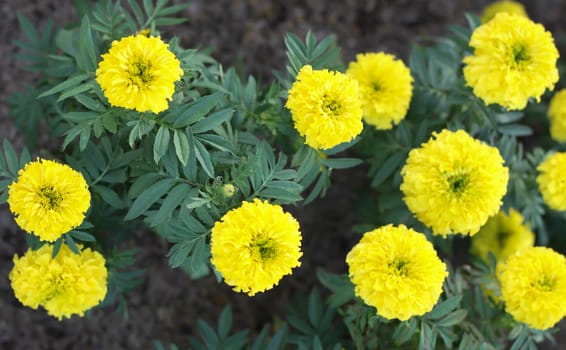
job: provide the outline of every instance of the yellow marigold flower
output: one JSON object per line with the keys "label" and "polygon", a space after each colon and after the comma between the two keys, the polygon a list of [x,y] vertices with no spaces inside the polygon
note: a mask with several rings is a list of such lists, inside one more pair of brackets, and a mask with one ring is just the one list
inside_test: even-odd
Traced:
{"label": "yellow marigold flower", "polygon": [[566,210],[566,152],[557,152],[547,157],[537,168],[539,174],[536,180],[543,198],[547,205],[551,208],[560,211]]}
{"label": "yellow marigold flower", "polygon": [[354,246],[347,256],[346,261],[349,267],[350,278],[355,286],[355,293],[367,304],[377,308],[377,313],[385,318],[392,319],[406,320],[413,316],[422,315],[432,309],[437,302],[442,290],[443,283],[447,275],[446,266],[438,257],[433,245],[427,240],[425,235],[401,225],[397,226],[387,225],[364,234],[359,243]]}
{"label": "yellow marigold flower", "polygon": [[90,249],[79,246],[80,254],[74,254],[66,245],[62,246],[56,257],[52,259],[53,245],[47,244],[36,250],[28,250],[22,257],[14,256],[14,266],[9,275],[10,281],[16,297],[23,305],[36,309],[40,306],[44,307],[49,315],[56,317],[60,320],[64,317],[70,317],[75,314],[83,316],[85,311],[99,304],[105,297],[107,290],[107,271],[104,256]]}
{"label": "yellow marigold flower", "polygon": [[457,233],[474,235],[487,220],[498,212],[502,203],[502,198],[506,192],[509,174],[507,168],[503,165],[504,161],[497,149],[471,137],[463,130],[454,131],[444,130],[439,133],[434,133],[430,140],[419,148],[411,150],[405,166],[401,170],[403,181],[400,188],[404,195],[404,201],[417,218],[427,226],[431,227],[434,234],[444,235]]}
{"label": "yellow marigold flower", "polygon": [[528,224],[523,222],[524,220],[522,215],[514,209],[510,209],[509,216],[502,211],[490,218],[477,234],[472,237],[471,242],[471,253],[487,261],[489,251],[493,254],[498,262],[503,262],[510,256],[519,250],[533,246],[535,241],[535,236]]}
{"label": "yellow marigold flower", "polygon": [[464,58],[465,65],[463,72],[467,84],[473,88],[473,92],[487,104],[497,103],[511,110],[520,110],[526,107],[529,97],[534,97],[538,102],[547,87],[552,90],[559,77],[556,62],[559,56],[551,33],[546,31],[542,25],[534,23],[530,19],[505,13],[499,13],[490,21],[480,26],[473,32],[469,45],[474,48],[474,54]]}
{"label": "yellow marigold flower", "polygon": [[402,61],[395,59],[394,55],[379,53],[358,54],[355,62],[350,63],[346,74],[358,82],[360,89],[360,96],[364,120],[378,129],[391,129],[393,125],[398,124],[406,115],[412,95],[412,85],[413,79],[409,70]]}
{"label": "yellow marigold flower", "polygon": [[482,23],[488,22],[497,15],[495,14],[502,13],[514,14],[523,17],[528,17],[526,10],[522,4],[514,1],[503,0],[501,1],[497,1],[485,7],[480,19]]}
{"label": "yellow marigold flower", "polygon": [[81,173],[65,165],[49,160],[40,159],[27,164],[20,170],[17,181],[13,182],[9,187],[8,203],[18,225],[26,232],[36,234],[41,240],[53,242],[63,234],[80,225],[84,219],[85,213],[90,206],[90,194],[87,183]]}
{"label": "yellow marigold flower", "polygon": [[555,93],[550,102],[548,111],[548,115],[550,122],[550,131],[551,137],[555,140],[559,142],[566,142],[566,89],[563,89],[556,93]]}
{"label": "yellow marigold flower", "polygon": [[306,65],[300,70],[296,81],[288,92],[288,99],[286,106],[291,112],[295,127],[301,136],[306,138],[305,143],[315,149],[328,149],[342,143],[350,141],[362,132],[363,126],[358,84],[343,73],[325,70],[313,70],[310,65]]}
{"label": "yellow marigold flower", "polygon": [[118,41],[114,41],[108,53],[104,54],[96,72],[96,79],[111,105],[136,110],[140,112],[150,111],[157,113],[166,110],[175,90],[175,82],[180,79],[183,74],[179,61],[164,42],[158,37],[149,37],[141,35],[125,37]]}
{"label": "yellow marigold flower", "polygon": [[526,324],[532,328],[542,330],[552,327],[566,315],[566,260],[564,256],[547,247],[531,247],[520,251],[508,258],[498,271],[498,276],[501,286],[502,299],[505,303],[505,310],[518,321]]}
{"label": "yellow marigold flower", "polygon": [[292,268],[300,266],[299,258],[303,255],[300,249],[301,237],[298,223],[292,215],[283,211],[282,206],[270,204],[266,201],[256,199],[252,202],[243,202],[241,206],[226,213],[214,226],[211,233],[211,262],[224,278],[227,284],[231,285],[235,291],[246,293],[251,296],[272,288],[284,276],[291,273]]}

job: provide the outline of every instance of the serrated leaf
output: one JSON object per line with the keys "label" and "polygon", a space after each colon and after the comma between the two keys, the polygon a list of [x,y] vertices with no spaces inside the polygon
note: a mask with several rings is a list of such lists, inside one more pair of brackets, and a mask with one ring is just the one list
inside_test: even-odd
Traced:
{"label": "serrated leaf", "polygon": [[173,135],[173,142],[175,150],[177,157],[182,164],[186,165],[189,156],[190,150],[189,142],[186,134],[182,131],[178,130],[174,130]]}
{"label": "serrated leaf", "polygon": [[162,223],[170,217],[174,209],[178,207],[185,199],[188,194],[192,189],[188,184],[180,183],[173,187],[161,205],[158,212],[151,216],[151,223],[154,227]]}
{"label": "serrated leaf", "polygon": [[207,114],[219,103],[223,96],[223,94],[219,93],[216,93],[202,97],[188,105],[188,108],[185,109],[181,115],[176,118],[173,122],[173,126],[177,128],[184,127],[197,122],[203,118]]}
{"label": "serrated leaf", "polygon": [[228,304],[223,310],[219,318],[218,325],[218,333],[221,339],[223,339],[227,337],[229,333],[230,329],[232,325],[232,311],[230,306]]}
{"label": "serrated leaf", "polygon": [[3,141],[4,155],[6,162],[8,172],[15,177],[17,177],[19,169],[19,164],[17,155],[11,143],[10,143],[6,137]]}
{"label": "serrated leaf", "polygon": [[194,134],[202,133],[213,129],[219,126],[223,123],[231,119],[231,118],[235,110],[228,108],[216,112],[199,121],[191,127]]}
{"label": "serrated leaf", "polygon": [[441,319],[436,322],[436,325],[443,327],[448,327],[453,326],[461,322],[466,318],[468,313],[467,310],[461,309],[460,309],[449,314],[445,317]]}
{"label": "serrated leaf", "polygon": [[38,95],[38,98],[42,98],[56,93],[65,90],[69,90],[69,89],[78,85],[82,82],[90,77],[90,74],[81,74],[71,77],[70,77],[61,83],[56,85],[50,89]]}
{"label": "serrated leaf", "polygon": [[385,181],[405,160],[407,156],[407,151],[400,151],[392,155],[384,162],[376,173],[372,181],[371,186],[376,187]]}
{"label": "serrated leaf", "polygon": [[339,159],[334,158],[336,159],[329,159],[323,160],[323,164],[330,168],[337,169],[342,169],[351,168],[356,166],[362,163],[362,159],[348,158],[337,158]]}
{"label": "serrated leaf", "polygon": [[94,191],[98,193],[106,203],[117,209],[121,209],[125,207],[126,206],[122,199],[118,196],[114,190],[105,186],[97,185],[93,185],[92,187]]}
{"label": "serrated leaf", "polygon": [[436,320],[442,318],[457,307],[462,299],[462,295],[455,295],[448,298],[442,302],[437,304],[430,312],[425,315],[425,317],[432,320]]}
{"label": "serrated leaf", "polygon": [[62,237],[64,237],[66,245],[68,246],[71,251],[75,254],[80,254],[80,252],[74,240],[70,234],[66,234]]}
{"label": "serrated leaf", "polygon": [[517,137],[524,136],[528,136],[533,134],[533,130],[528,126],[519,124],[508,124],[506,125],[500,125],[497,129],[500,133]]}
{"label": "serrated leaf", "polygon": [[159,161],[165,154],[169,145],[170,137],[170,133],[168,128],[162,125],[158,130],[158,131],[155,137],[153,150],[154,160],[157,165]]}
{"label": "serrated leaf", "polygon": [[194,141],[195,147],[195,154],[197,159],[203,168],[205,172],[210,178],[214,178],[214,167],[210,158],[210,154],[209,153],[201,142],[197,140]]}
{"label": "serrated leaf", "polygon": [[95,237],[92,235],[86,232],[78,230],[73,230],[69,232],[69,235],[81,241],[86,242],[92,242],[96,241]]}
{"label": "serrated leaf", "polygon": [[177,181],[169,178],[160,180],[153,184],[139,195],[134,202],[131,207],[124,219],[125,220],[131,220],[141,215],[146,211],[168,191]]}

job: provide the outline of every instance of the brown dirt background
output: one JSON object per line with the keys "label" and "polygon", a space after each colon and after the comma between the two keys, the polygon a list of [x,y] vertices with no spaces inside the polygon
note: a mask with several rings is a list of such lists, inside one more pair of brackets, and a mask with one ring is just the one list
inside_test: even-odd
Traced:
{"label": "brown dirt background", "polygon": [[[283,280],[277,288],[252,298],[232,292],[225,284],[217,284],[212,276],[199,280],[191,280],[181,271],[168,268],[166,255],[169,246],[150,232],[140,231],[132,240],[131,245],[140,248],[138,266],[147,269],[146,280],[128,299],[130,319],[112,313],[111,309],[95,310],[89,318],[74,318],[60,322],[46,315],[43,310],[36,311],[22,307],[14,297],[7,277],[12,265],[12,255],[25,251],[25,241],[5,206],[0,207],[0,349],[20,350],[121,349],[153,349],[153,341],[173,342],[188,349],[188,335],[196,333],[196,321],[200,318],[210,321],[217,318],[221,309],[228,303],[233,304],[235,327],[258,330],[266,323],[283,314],[284,306],[295,292],[308,292],[316,282],[315,267],[322,267],[334,272],[345,272],[344,256],[358,237],[350,230],[356,222],[354,210],[357,187],[366,180],[361,173],[337,172],[333,177],[333,186],[325,198],[303,209],[290,208],[300,221],[304,237],[302,266]],[[479,13],[489,0],[407,0],[329,1],[194,0],[183,14],[189,22],[166,30],[167,34],[179,36],[184,47],[213,47],[213,56],[226,67],[236,64],[246,72],[260,76],[265,81],[271,78],[271,69],[284,69],[285,61],[283,35],[288,30],[303,37],[310,28],[319,38],[334,32],[343,50],[343,59],[347,62],[359,52],[382,50],[406,58],[412,41],[419,35],[441,35],[446,33],[446,24],[465,24],[464,12]],[[42,24],[49,16],[58,27],[77,19],[72,0],[0,0],[0,138],[7,138],[20,149],[23,144],[22,137],[7,118],[7,96],[33,82],[34,77],[21,71],[12,55],[18,51],[10,44],[13,39],[21,37],[15,14],[20,11],[36,24]],[[542,23],[557,36],[565,33],[562,21],[566,12],[566,3],[560,0],[530,1],[524,1],[531,18]],[[565,345],[558,345],[547,349],[562,349]],[[47,141],[44,135],[39,142],[45,145]]]}

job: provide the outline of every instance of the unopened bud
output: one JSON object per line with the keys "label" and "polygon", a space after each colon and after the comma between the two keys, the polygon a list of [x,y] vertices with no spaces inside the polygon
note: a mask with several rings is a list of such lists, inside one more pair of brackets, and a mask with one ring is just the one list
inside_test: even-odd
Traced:
{"label": "unopened bud", "polygon": [[231,184],[226,184],[222,187],[222,191],[223,195],[229,198],[233,196],[236,191],[236,188]]}

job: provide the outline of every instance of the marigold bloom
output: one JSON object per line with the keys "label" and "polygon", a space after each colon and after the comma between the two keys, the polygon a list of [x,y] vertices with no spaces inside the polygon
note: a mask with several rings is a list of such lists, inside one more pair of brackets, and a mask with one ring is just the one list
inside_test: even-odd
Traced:
{"label": "marigold bloom", "polygon": [[557,152],[547,157],[537,168],[539,174],[536,180],[543,198],[547,205],[551,208],[560,211],[566,210],[566,152]]}
{"label": "marigold bloom", "polygon": [[166,110],[175,90],[175,82],[180,79],[183,74],[179,61],[164,42],[158,37],[149,37],[142,35],[124,37],[118,41],[114,41],[108,53],[104,54],[96,72],[96,79],[111,105],[136,110],[140,112],[150,111],[157,113]]}
{"label": "marigold bloom", "polygon": [[246,293],[251,296],[269,289],[276,285],[283,276],[290,274],[293,268],[300,266],[299,258],[303,255],[300,249],[301,239],[298,222],[288,213],[284,212],[281,206],[270,204],[266,201],[256,199],[252,202],[243,202],[241,206],[226,213],[214,226],[211,233],[211,262],[224,278],[227,284],[231,285],[235,291]]}
{"label": "marigold bloom", "polygon": [[555,93],[550,102],[548,111],[548,115],[550,122],[550,131],[551,137],[555,140],[559,142],[566,142],[566,89],[563,89],[556,93]]}
{"label": "marigold bloom", "polygon": [[342,143],[350,141],[362,132],[363,126],[358,84],[343,73],[325,70],[313,70],[310,65],[306,65],[300,70],[296,81],[288,92],[288,99],[286,106],[291,112],[295,127],[301,136],[306,138],[305,143],[316,149],[328,149]]}
{"label": "marigold bloom", "polygon": [[444,130],[439,133],[434,133],[430,140],[419,148],[411,150],[405,166],[401,170],[403,181],[400,188],[404,195],[404,201],[417,218],[427,226],[431,227],[434,234],[444,235],[457,233],[474,235],[487,220],[498,212],[502,203],[502,198],[506,192],[509,174],[507,168],[503,165],[504,161],[497,149],[471,137],[463,130],[454,131]]}
{"label": "marigold bloom", "polygon": [[502,299],[505,303],[505,310],[518,321],[526,324],[532,328],[542,330],[552,327],[566,315],[566,260],[564,256],[547,247],[531,247],[518,252],[507,260],[498,271],[498,276],[501,286]]}
{"label": "marigold bloom", "polygon": [[518,212],[511,208],[508,215],[501,211],[496,215],[490,218],[477,234],[472,237],[471,242],[471,253],[487,261],[489,251],[493,254],[498,262],[503,262],[510,256],[519,250],[533,246],[535,241],[535,236],[528,224],[523,222],[523,216]]}
{"label": "marigold bloom", "polygon": [[425,235],[417,232],[402,225],[397,226],[387,225],[364,234],[359,243],[354,246],[347,256],[346,261],[349,267],[350,278],[355,286],[355,293],[367,304],[377,308],[377,313],[385,318],[392,319],[396,318],[403,321],[413,316],[422,315],[432,309],[437,302],[442,290],[443,283],[447,275],[446,266],[438,257],[433,245],[427,240]]}
{"label": "marigold bloom", "polygon": [[542,25],[533,22],[527,18],[500,12],[490,21],[480,26],[473,32],[469,45],[474,48],[474,54],[464,58],[465,65],[463,72],[467,84],[473,88],[473,92],[487,104],[497,103],[511,110],[520,110],[526,107],[529,97],[534,97],[538,101],[547,88],[552,90],[559,77],[556,62],[559,56],[551,33],[546,31]]}
{"label": "marigold bloom", "polygon": [[80,225],[84,219],[85,213],[90,206],[90,194],[87,183],[81,173],[65,165],[49,160],[39,159],[26,165],[19,172],[18,179],[9,186],[9,195],[7,201],[18,225],[26,232],[36,234],[41,240],[53,242],[63,234]]}
{"label": "marigold bloom", "polygon": [[406,115],[412,95],[412,85],[413,79],[409,70],[402,61],[395,59],[394,55],[379,53],[357,54],[355,62],[350,63],[346,74],[358,82],[360,89],[360,96],[364,120],[378,129],[391,129],[393,125],[398,124]]}
{"label": "marigold bloom", "polygon": [[36,250],[28,250],[22,257],[14,256],[14,266],[9,275],[10,281],[16,297],[23,305],[36,309],[40,306],[44,307],[49,315],[56,317],[60,320],[64,317],[70,317],[75,314],[83,316],[85,311],[97,305],[104,299],[107,289],[107,271],[104,256],[90,249],[79,246],[81,254],[74,254],[66,245],[62,246],[56,257],[52,259],[53,245],[47,244]]}
{"label": "marigold bloom", "polygon": [[501,1],[497,1],[485,7],[480,19],[482,23],[489,22],[496,14],[501,13],[505,13],[517,15],[523,17],[529,17],[523,5],[517,2],[508,0],[503,0]]}

